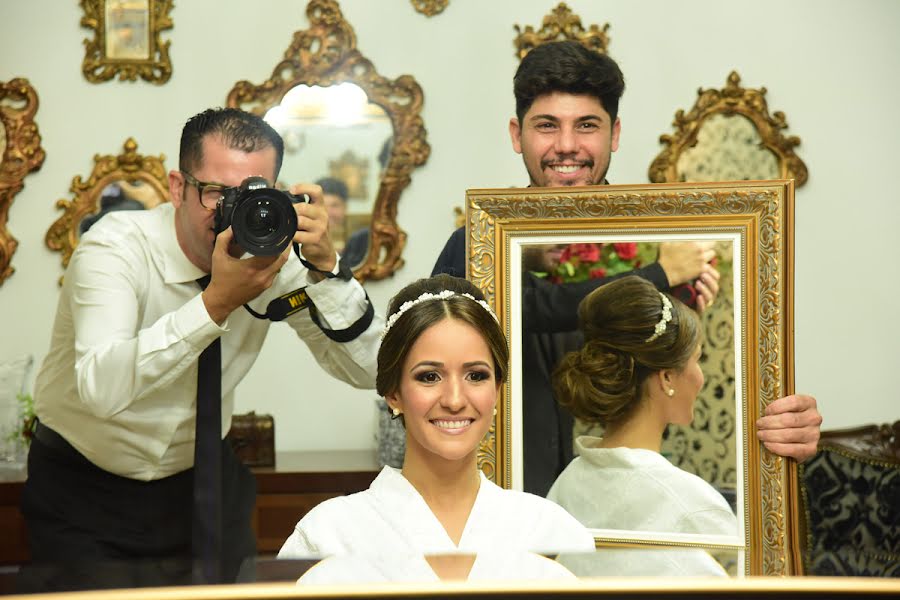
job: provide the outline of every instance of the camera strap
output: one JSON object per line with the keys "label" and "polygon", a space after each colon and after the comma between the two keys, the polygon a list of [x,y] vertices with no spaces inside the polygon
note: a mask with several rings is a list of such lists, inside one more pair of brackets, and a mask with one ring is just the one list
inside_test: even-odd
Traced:
{"label": "camera strap", "polygon": [[[309,308],[311,320],[316,324],[326,337],[336,342],[345,343],[355,339],[370,327],[374,317],[374,309],[367,293],[364,289],[367,307],[363,315],[347,328],[338,330],[325,328],[320,319],[318,311],[304,286],[270,301],[264,314],[259,313],[247,304],[243,307],[253,316],[258,319],[274,321],[281,321],[302,310]],[[295,251],[299,257],[298,245],[294,244]]]}

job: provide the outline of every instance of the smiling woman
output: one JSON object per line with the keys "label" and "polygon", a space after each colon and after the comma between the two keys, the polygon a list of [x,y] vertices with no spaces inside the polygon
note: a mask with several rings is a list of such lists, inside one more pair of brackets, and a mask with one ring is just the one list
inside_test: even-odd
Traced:
{"label": "smiling woman", "polygon": [[[280,559],[314,555],[400,556],[427,553],[469,552],[473,553],[591,551],[594,546],[591,534],[562,508],[538,496],[501,488],[487,479],[477,466],[477,449],[493,425],[495,404],[508,370],[508,346],[500,324],[476,287],[463,279],[442,275],[411,283],[393,298],[378,359],[377,391],[386,398],[395,416],[403,416],[406,432],[406,451],[402,470],[385,467],[368,491],[323,502],[301,520],[279,554]],[[422,565],[425,578],[440,576],[438,570]],[[476,573],[480,567],[477,557],[469,573]],[[520,526],[527,519],[529,527]]]}

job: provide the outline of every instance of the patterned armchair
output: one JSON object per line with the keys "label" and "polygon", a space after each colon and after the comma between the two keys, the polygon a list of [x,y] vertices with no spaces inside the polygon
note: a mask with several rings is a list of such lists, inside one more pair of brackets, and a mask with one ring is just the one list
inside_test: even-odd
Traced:
{"label": "patterned armchair", "polygon": [[893,424],[823,432],[815,456],[799,467],[802,507],[802,517],[805,541],[803,551],[805,571],[807,575],[900,577],[900,420]]}

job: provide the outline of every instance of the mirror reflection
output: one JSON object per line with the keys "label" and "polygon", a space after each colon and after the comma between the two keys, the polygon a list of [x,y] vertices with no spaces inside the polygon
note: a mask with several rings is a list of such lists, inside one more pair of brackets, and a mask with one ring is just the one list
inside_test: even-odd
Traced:
{"label": "mirror reflection", "polygon": [[560,287],[560,292],[601,278],[605,281],[579,305],[579,329],[548,333],[525,322],[521,329],[522,380],[512,402],[521,402],[522,450],[513,460],[521,460],[524,490],[535,492],[555,470],[547,497],[560,504],[590,529],[727,537],[726,543],[735,543],[740,530],[736,516],[737,460],[737,434],[742,420],[737,408],[735,348],[736,344],[732,241],[697,240],[677,243],[702,245],[713,257],[709,262],[719,274],[719,292],[709,306],[704,303],[694,280],[672,287],[654,285],[648,271],[661,262],[660,251],[672,252],[665,242],[617,239],[546,244],[521,243],[523,294],[535,278]]}
{"label": "mirror reflection", "polygon": [[150,58],[150,19],[149,0],[105,0],[105,28],[106,56],[111,59],[124,60],[145,60]]}
{"label": "mirror reflection", "polygon": [[369,226],[383,172],[391,155],[393,144],[393,130],[390,118],[382,107],[369,101],[364,91],[354,83],[346,82],[332,86],[298,85],[285,94],[281,104],[270,109],[264,117],[284,138],[285,154],[279,181],[285,186],[300,182],[315,182],[322,186],[330,221],[330,230],[338,251],[353,267],[361,264],[365,259],[369,243]]}
{"label": "mirror reflection", "polygon": [[84,216],[78,225],[78,234],[79,238],[104,216],[110,212],[125,210],[143,210],[152,208],[164,201],[155,188],[144,181],[138,179],[133,181],[121,180],[113,181],[102,188],[97,205],[96,210]]}
{"label": "mirror reflection", "polygon": [[680,181],[692,181],[696,182],[775,179],[779,177],[781,171],[778,158],[772,151],[765,146],[757,128],[749,118],[739,114],[726,115],[718,112],[705,119],[698,131],[696,144],[682,152],[677,161],[677,170]]}

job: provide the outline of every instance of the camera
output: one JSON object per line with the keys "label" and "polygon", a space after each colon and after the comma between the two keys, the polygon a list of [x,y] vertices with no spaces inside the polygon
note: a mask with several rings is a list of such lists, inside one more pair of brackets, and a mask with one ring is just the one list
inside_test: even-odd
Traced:
{"label": "camera", "polygon": [[235,242],[247,252],[259,256],[271,256],[279,254],[290,244],[297,229],[297,216],[292,204],[311,201],[306,194],[294,195],[268,186],[268,182],[263,177],[253,176],[245,179],[240,186],[225,189],[221,198],[217,205],[214,225],[217,236],[231,225]]}

